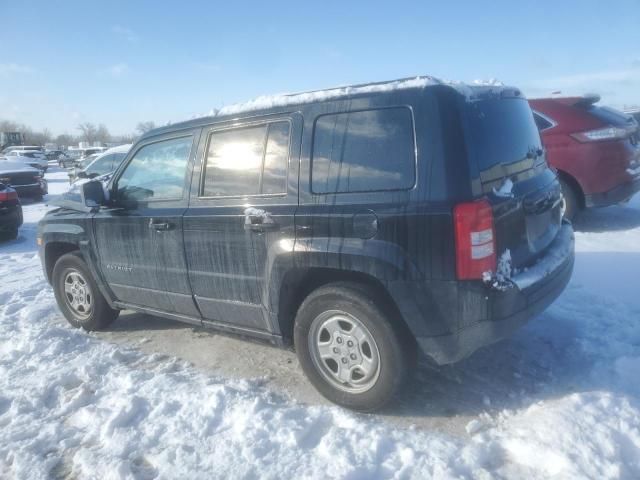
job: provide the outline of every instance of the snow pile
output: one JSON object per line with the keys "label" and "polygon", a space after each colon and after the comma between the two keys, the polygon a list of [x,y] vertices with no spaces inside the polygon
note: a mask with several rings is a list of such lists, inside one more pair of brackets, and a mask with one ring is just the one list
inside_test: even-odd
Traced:
{"label": "snow pile", "polygon": [[512,180],[508,177],[506,177],[503,182],[499,189],[493,188],[493,192],[497,197],[506,198],[512,198],[513,194],[512,190],[514,185]]}
{"label": "snow pile", "polygon": [[[479,399],[485,410],[472,414],[465,433],[459,436],[391,425],[381,417],[352,414],[339,408],[298,404],[285,394],[266,390],[258,379],[236,380],[205,374],[182,361],[161,355],[146,355],[133,348],[121,347],[68,327],[55,307],[53,295],[42,277],[34,243],[35,221],[45,210],[42,205],[25,206],[26,223],[17,242],[0,244],[0,476],[20,479],[61,478],[133,479],[138,478],[419,478],[640,479],[640,321],[640,301],[636,298],[625,303],[602,296],[597,289],[584,287],[592,280],[578,273],[561,299],[548,311],[504,343],[476,356],[471,363],[500,354],[488,376],[494,375],[498,364],[513,363],[519,380],[503,397],[513,399],[507,408],[495,406],[500,397]],[[640,272],[640,229],[630,229],[627,259]],[[585,240],[606,250],[597,233],[577,234],[578,246]]]}

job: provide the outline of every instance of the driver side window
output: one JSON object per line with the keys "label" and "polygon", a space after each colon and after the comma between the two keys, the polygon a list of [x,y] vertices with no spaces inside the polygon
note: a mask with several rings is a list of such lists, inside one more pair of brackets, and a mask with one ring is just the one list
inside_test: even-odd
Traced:
{"label": "driver side window", "polygon": [[146,145],[139,149],[127,166],[118,180],[117,188],[118,192],[118,198],[122,200],[147,201],[159,200],[178,199],[182,198],[185,184],[185,178],[192,142],[192,136],[161,141]]}

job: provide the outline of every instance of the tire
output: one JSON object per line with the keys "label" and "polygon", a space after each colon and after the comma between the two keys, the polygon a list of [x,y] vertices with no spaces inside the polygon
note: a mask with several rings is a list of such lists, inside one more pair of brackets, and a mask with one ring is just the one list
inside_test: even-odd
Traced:
{"label": "tire", "polygon": [[[114,321],[119,315],[119,310],[115,310],[110,307],[101,293],[86,264],[78,253],[69,253],[60,257],[55,264],[52,275],[52,283],[57,304],[68,322],[75,328],[82,328],[87,331],[92,331],[104,329]],[[72,305],[70,296],[75,296],[75,300],[81,300]],[[68,284],[67,288],[74,290],[65,293],[65,284]]]}
{"label": "tire", "polygon": [[[297,313],[294,328],[294,344],[303,371],[317,390],[327,399],[346,408],[366,412],[380,409],[394,397],[405,383],[415,364],[415,343],[403,329],[391,324],[386,309],[375,301],[375,293],[366,286],[348,282],[338,282],[321,287],[314,291],[304,300]],[[342,381],[337,378],[341,375]]]}
{"label": "tire", "polygon": [[16,240],[18,237],[18,228],[15,228],[17,229],[6,231],[0,232],[0,241],[9,241]]}
{"label": "tire", "polygon": [[563,216],[567,219],[571,221],[575,219],[581,208],[578,198],[578,196],[573,186],[564,180],[560,179],[563,197]]}

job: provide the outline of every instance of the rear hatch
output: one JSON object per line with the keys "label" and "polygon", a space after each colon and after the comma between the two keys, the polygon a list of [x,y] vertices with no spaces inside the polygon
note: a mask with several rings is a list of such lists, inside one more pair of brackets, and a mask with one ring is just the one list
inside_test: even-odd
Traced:
{"label": "rear hatch", "polygon": [[533,264],[544,252],[557,235],[562,221],[561,208],[561,189],[554,171],[548,167],[541,139],[528,103],[517,89],[478,88],[477,94],[472,101],[463,102],[462,117],[472,179],[472,189],[474,196],[487,198],[493,209],[497,256],[499,260],[508,250],[513,268],[520,269]]}

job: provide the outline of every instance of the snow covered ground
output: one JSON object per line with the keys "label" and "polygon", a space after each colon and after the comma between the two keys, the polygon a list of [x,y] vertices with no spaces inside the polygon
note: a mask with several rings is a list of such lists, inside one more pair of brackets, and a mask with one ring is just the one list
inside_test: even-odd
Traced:
{"label": "snow covered ground", "polygon": [[[631,204],[588,213],[577,225],[577,260],[574,278],[565,293],[553,306],[510,339],[483,350],[458,365],[440,368],[424,364],[405,399],[383,415],[358,415],[321,402],[300,401],[298,393],[278,390],[263,378],[240,379],[220,369],[202,369],[180,358],[147,352],[141,345],[112,342],[107,334],[87,334],[70,328],[58,313],[51,290],[42,277],[35,245],[35,225],[47,208],[41,203],[24,206],[25,222],[18,241],[0,244],[0,478],[275,478],[480,478],[639,479],[640,467],[640,195]],[[66,175],[54,169],[48,176],[52,193],[66,188]],[[433,403],[454,405],[453,409],[435,412]],[[448,428],[463,420],[463,429]],[[421,420],[428,416],[438,417],[430,423]],[[250,361],[238,353],[239,362]],[[183,335],[196,335],[188,328]]]}

